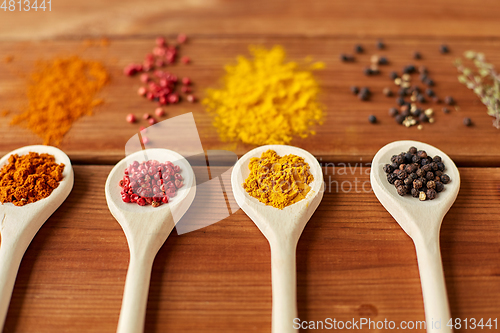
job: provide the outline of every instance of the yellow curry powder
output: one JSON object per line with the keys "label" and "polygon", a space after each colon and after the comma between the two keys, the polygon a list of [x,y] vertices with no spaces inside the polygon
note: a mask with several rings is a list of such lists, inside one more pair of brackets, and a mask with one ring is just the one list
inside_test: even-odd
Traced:
{"label": "yellow curry powder", "polygon": [[237,57],[237,64],[225,66],[224,88],[220,89],[208,89],[206,98],[202,101],[208,112],[214,115],[214,124],[222,141],[241,141],[245,143],[258,145],[271,144],[288,144],[294,135],[303,138],[316,132],[311,128],[317,124],[322,124],[323,113],[322,107],[317,100],[319,86],[311,70],[324,69],[324,64],[319,62],[310,64],[307,69],[301,69],[297,62],[285,62],[286,52],[281,46],[276,46],[269,50],[257,47],[249,47],[254,59],[248,59],[243,56]]}
{"label": "yellow curry powder", "polygon": [[262,154],[260,158],[251,158],[249,165],[250,173],[243,186],[248,194],[263,203],[277,208],[282,209],[305,198],[310,189],[309,184],[315,179],[310,172],[310,168],[303,158],[292,154],[281,157],[273,150],[268,150]]}
{"label": "yellow curry powder", "polygon": [[28,106],[23,113],[14,117],[11,122],[12,125],[20,125],[28,128],[43,139],[44,144],[59,144],[74,122],[84,115],[91,115],[93,108],[104,101],[95,98],[96,93],[107,83],[109,77],[107,71],[101,63],[96,61],[86,61],[76,56],[65,58],[56,58],[49,61],[41,61],[37,63],[35,71],[31,75],[27,90]]}
{"label": "yellow curry powder", "polygon": [[17,206],[21,206],[38,201],[49,196],[55,188],[57,188],[64,175],[62,175],[65,165],[56,163],[54,156],[47,154],[41,154],[30,152],[29,154],[21,156],[15,154],[10,156],[7,165],[0,169],[0,203],[12,203]]}

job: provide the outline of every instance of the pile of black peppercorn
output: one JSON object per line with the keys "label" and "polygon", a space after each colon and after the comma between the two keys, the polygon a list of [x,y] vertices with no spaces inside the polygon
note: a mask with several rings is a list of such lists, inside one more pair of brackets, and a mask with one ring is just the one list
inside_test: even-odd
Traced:
{"label": "pile of black peppercorn", "polygon": [[403,152],[398,155],[393,155],[391,159],[391,164],[386,164],[383,168],[387,175],[388,182],[396,187],[398,194],[402,196],[409,194],[422,201],[427,200],[432,200],[436,198],[438,193],[444,190],[444,185],[451,181],[450,177],[446,174],[444,174],[445,166],[440,156],[429,157],[426,152],[415,147],[411,147],[407,152]]}

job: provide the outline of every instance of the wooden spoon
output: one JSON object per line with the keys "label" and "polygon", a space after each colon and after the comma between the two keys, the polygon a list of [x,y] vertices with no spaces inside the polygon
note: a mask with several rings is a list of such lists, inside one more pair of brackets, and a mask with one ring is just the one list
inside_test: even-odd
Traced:
{"label": "wooden spoon", "polygon": [[[121,226],[126,236],[130,252],[130,259],[117,332],[122,333],[132,333],[143,332],[150,279],[154,258],[176,224],[189,208],[196,194],[195,175],[188,161],[178,153],[165,149],[149,149],[131,154],[117,164],[108,176],[105,189],[108,206],[112,214]],[[184,187],[178,190],[177,195],[168,203],[155,208],[149,205],[140,207],[136,204],[124,203],[121,198],[119,182],[123,177],[125,168],[134,161],[142,162],[148,160],[156,160],[162,162],[171,161],[182,169],[181,174],[184,179]]]}
{"label": "wooden spoon", "polygon": [[[379,201],[413,240],[416,250],[422,288],[427,326],[427,332],[451,332],[450,327],[446,325],[451,317],[448,303],[439,245],[439,236],[442,220],[454,202],[458,194],[460,186],[460,174],[454,163],[445,153],[430,145],[415,141],[398,141],[389,144],[380,149],[373,159],[370,177],[372,188]],[[446,168],[444,172],[450,176],[451,182],[445,185],[445,190],[439,193],[436,199],[422,202],[408,195],[402,197],[398,195],[394,186],[387,181],[386,173],[382,169],[385,164],[389,163],[392,156],[406,151],[413,146],[420,150],[425,150],[429,156],[440,155]],[[436,321],[440,322],[439,326]]]}
{"label": "wooden spoon", "polygon": [[[267,145],[252,150],[243,156],[234,166],[231,177],[232,187],[236,201],[241,208],[254,222],[267,239],[271,248],[272,282],[272,333],[287,333],[296,331],[293,327],[293,321],[297,316],[296,283],[296,247],[300,236],[306,224],[317,208],[323,196],[324,188],[323,173],[320,165],[314,156],[302,149],[290,146],[280,145]],[[250,172],[248,166],[251,158],[260,157],[262,153],[270,149],[275,151],[281,156],[292,154],[303,157],[310,167],[310,171],[315,180],[310,184],[311,189],[306,198],[281,210],[272,206],[268,206],[247,194],[242,185]]]}
{"label": "wooden spoon", "polygon": [[54,147],[37,145],[35,146],[27,146],[13,151],[4,156],[0,161],[0,169],[7,163],[9,158],[12,154],[25,155],[31,152],[42,153],[46,153],[54,156],[57,164],[64,163],[63,178],[56,189],[53,191],[49,197],[27,205],[19,207],[11,203],[6,203],[0,206],[0,233],[1,237],[0,250],[0,332],[3,327],[20,263],[23,256],[27,248],[38,231],[44,223],[57,209],[66,199],[72,190],[74,182],[74,175],[70,159],[65,153]]}

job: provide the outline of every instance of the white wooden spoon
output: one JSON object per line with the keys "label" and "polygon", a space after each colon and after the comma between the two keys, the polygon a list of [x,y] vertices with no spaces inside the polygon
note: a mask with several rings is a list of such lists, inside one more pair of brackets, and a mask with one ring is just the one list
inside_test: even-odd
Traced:
{"label": "white wooden spoon", "polygon": [[[447,325],[450,318],[450,314],[440,253],[439,240],[440,228],[444,217],[454,202],[458,194],[460,186],[460,174],[455,164],[445,153],[430,145],[415,141],[396,141],[385,146],[378,151],[373,160],[370,176],[371,184],[374,192],[378,199],[404,230],[413,240],[416,250],[422,288],[427,326],[427,332],[449,332],[453,331]],[[392,156],[406,151],[413,146],[420,150],[425,150],[429,156],[439,155],[446,167],[444,173],[450,176],[451,182],[445,185],[445,190],[439,193],[435,200],[420,201],[410,195],[402,196],[398,195],[395,187],[388,182],[383,166],[389,163]],[[435,323],[439,321],[440,325]]]}
{"label": "white wooden spoon", "polygon": [[[314,156],[302,149],[290,146],[280,145],[268,145],[253,149],[242,157],[234,166],[231,177],[232,188],[236,201],[241,208],[254,222],[267,239],[271,248],[272,282],[272,333],[280,333],[297,332],[293,327],[293,321],[297,316],[296,285],[296,247],[300,236],[306,224],[317,208],[323,196],[324,188],[323,173],[320,165]],[[250,173],[248,166],[251,158],[260,157],[262,153],[270,149],[275,151],[281,156],[292,154],[303,157],[310,167],[310,171],[315,180],[310,184],[311,189],[306,198],[281,210],[272,206],[268,206],[247,194],[242,185]]]}
{"label": "white wooden spoon", "polygon": [[63,178],[60,182],[58,187],[52,192],[50,196],[36,202],[19,207],[11,203],[6,203],[0,206],[0,234],[1,238],[0,245],[0,332],[3,328],[18,270],[23,256],[27,248],[38,231],[44,223],[57,209],[66,199],[72,190],[74,182],[74,175],[71,162],[67,155],[63,152],[55,147],[37,145],[35,146],[27,146],[13,151],[4,156],[0,161],[0,169],[8,163],[8,159],[12,154],[25,155],[31,152],[42,153],[46,153],[54,156],[56,164],[64,163]]}
{"label": "white wooden spoon", "polygon": [[[117,164],[110,173],[107,180],[105,189],[108,206],[112,214],[121,226],[126,236],[130,252],[130,259],[119,321],[117,331],[119,333],[134,333],[143,332],[151,272],[154,259],[157,253],[171,232],[175,225],[189,208],[194,199],[196,192],[195,175],[188,161],[178,153],[165,149],[148,149],[143,151],[139,151],[128,156]],[[119,182],[123,177],[125,168],[134,161],[142,162],[148,160],[156,160],[162,163],[170,161],[182,169],[181,174],[184,179],[184,187],[178,190],[177,195],[168,203],[155,208],[149,205],[140,207],[136,204],[124,203],[121,198]]]}

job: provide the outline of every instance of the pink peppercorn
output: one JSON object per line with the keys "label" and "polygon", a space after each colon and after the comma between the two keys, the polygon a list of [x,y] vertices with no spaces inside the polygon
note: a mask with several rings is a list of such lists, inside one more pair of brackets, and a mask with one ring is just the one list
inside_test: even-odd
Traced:
{"label": "pink peppercorn", "polygon": [[147,137],[143,136],[142,139],[142,143],[145,145],[149,143],[149,139]]}
{"label": "pink peppercorn", "polygon": [[178,43],[182,44],[186,42],[187,40],[187,35],[183,33],[180,33],[177,38]]}
{"label": "pink peppercorn", "polygon": [[189,64],[191,61],[189,57],[185,56],[184,55],[181,59],[182,63],[187,64]]}
{"label": "pink peppercorn", "polygon": [[190,78],[186,77],[185,76],[182,80],[182,83],[185,85],[190,85],[191,83],[191,82]]}
{"label": "pink peppercorn", "polygon": [[179,102],[179,96],[177,94],[173,93],[173,94],[168,95],[168,102],[174,104]]}
{"label": "pink peppercorn", "polygon": [[128,64],[124,69],[124,74],[128,76],[130,76],[134,75],[139,72],[143,70],[142,66],[137,64]]}
{"label": "pink peppercorn", "polygon": [[157,37],[156,40],[156,44],[159,46],[164,46],[166,44],[166,40],[165,38],[160,36],[161,37]]}
{"label": "pink peppercorn", "polygon": [[196,100],[195,96],[191,95],[187,95],[189,96],[186,96],[186,100],[191,103],[194,103]]}
{"label": "pink peppercorn", "polygon": [[146,133],[147,132],[147,128],[143,127],[145,126],[140,126],[139,131],[142,132]]}
{"label": "pink peppercorn", "polygon": [[147,120],[152,117],[151,116],[149,113],[145,113],[143,116],[143,119]]}
{"label": "pink peppercorn", "polygon": [[140,77],[141,82],[146,83],[150,80],[150,78],[148,74],[146,73],[142,73]]}
{"label": "pink peppercorn", "polygon": [[147,89],[144,87],[140,87],[138,90],[138,95],[143,96],[145,96],[147,93]]}
{"label": "pink peppercorn", "polygon": [[156,108],[155,113],[158,117],[161,117],[165,115],[165,113],[163,109],[164,108],[158,107],[160,108]]}
{"label": "pink peppercorn", "polygon": [[150,125],[153,125],[157,123],[156,119],[151,117],[148,121]]}
{"label": "pink peppercorn", "polygon": [[130,123],[135,123],[137,120],[134,114],[128,114],[126,118],[126,121]]}
{"label": "pink peppercorn", "polygon": [[192,91],[192,89],[188,86],[182,86],[181,88],[181,92],[185,93],[185,94],[193,92]]}
{"label": "pink peppercorn", "polygon": [[147,92],[146,94],[146,98],[149,100],[153,100],[155,97],[153,93],[151,92]]}

